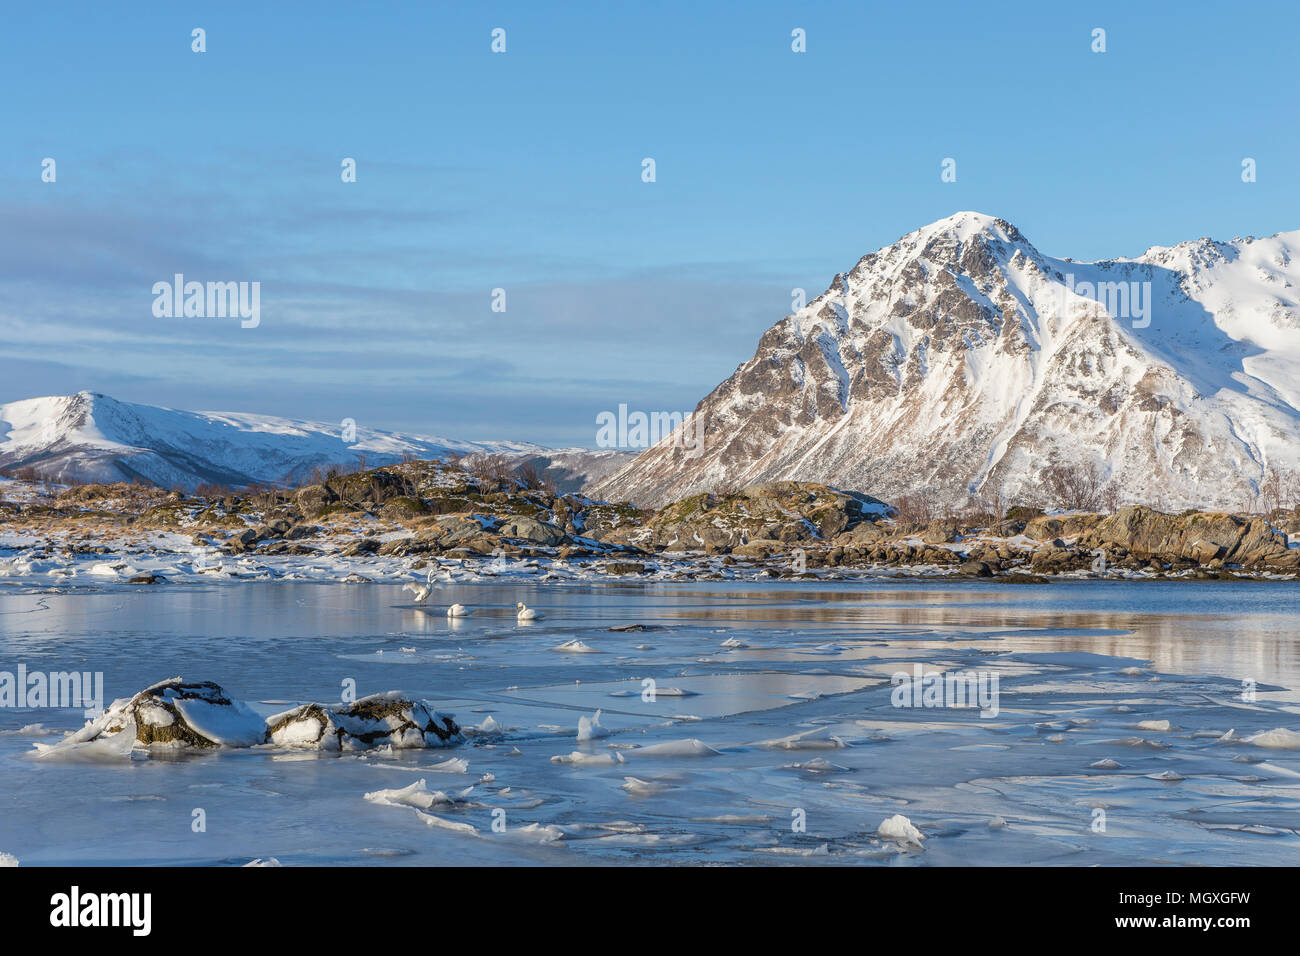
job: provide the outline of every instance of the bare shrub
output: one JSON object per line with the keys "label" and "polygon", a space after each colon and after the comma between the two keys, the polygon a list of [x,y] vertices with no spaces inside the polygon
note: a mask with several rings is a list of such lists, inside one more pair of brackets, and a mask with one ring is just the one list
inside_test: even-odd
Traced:
{"label": "bare shrub", "polygon": [[1284,507],[1290,496],[1288,486],[1288,475],[1284,473],[1275,466],[1270,465],[1265,470],[1258,486],[1257,501],[1261,512],[1266,515],[1271,515],[1279,509]]}
{"label": "bare shrub", "polygon": [[529,461],[521,465],[515,472],[516,477],[521,481],[525,489],[536,490],[542,489],[545,479],[544,475],[534,462]]}
{"label": "bare shrub", "polygon": [[902,523],[925,524],[937,517],[940,511],[940,503],[937,495],[932,489],[923,487],[908,492],[899,496],[894,503],[895,519]]}
{"label": "bare shrub", "polygon": [[512,483],[516,480],[515,474],[509,463],[503,456],[484,453],[475,453],[464,458],[461,464],[465,470],[483,484],[498,485],[503,482]]}
{"label": "bare shrub", "polygon": [[1009,506],[1009,500],[1005,494],[1000,491],[995,491],[983,494],[974,494],[970,495],[964,507],[959,510],[959,516],[974,520],[982,520],[991,525],[997,525],[1005,519],[1007,510]]}
{"label": "bare shrub", "polygon": [[1105,477],[1102,468],[1094,462],[1086,464],[1067,464],[1058,462],[1046,467],[1041,474],[1040,481],[1049,505],[1071,510],[1097,511],[1102,508],[1105,495]]}
{"label": "bare shrub", "polygon": [[1113,514],[1119,510],[1121,502],[1121,490],[1118,482],[1111,480],[1103,487],[1101,494],[1101,501],[1104,511],[1108,513]]}

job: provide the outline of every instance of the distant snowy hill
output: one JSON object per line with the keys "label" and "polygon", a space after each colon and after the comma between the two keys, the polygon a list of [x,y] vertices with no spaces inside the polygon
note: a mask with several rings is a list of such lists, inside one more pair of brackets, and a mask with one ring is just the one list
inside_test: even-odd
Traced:
{"label": "distant snowy hill", "polygon": [[28,399],[0,406],[0,467],[10,472],[30,465],[40,477],[55,481],[144,481],[168,488],[176,486],[191,490],[201,483],[241,486],[256,483],[282,483],[288,475],[301,480],[317,466],[345,465],[354,468],[362,455],[370,467],[399,462],[406,454],[422,460],[482,452],[505,455],[516,466],[529,462],[552,477],[562,490],[575,490],[620,467],[630,458],[629,452],[553,449],[522,442],[469,442],[356,427],[354,441],[343,442],[342,426],[239,413],[193,412],[122,402],[101,394],[82,392],[75,395]]}
{"label": "distant snowy hill", "polygon": [[815,299],[765,332],[752,358],[700,402],[694,415],[703,418],[703,451],[698,455],[663,441],[593,488],[592,494],[651,506],[704,490],[782,479],[815,480],[891,499],[915,489],[933,488],[952,504],[974,496],[1034,497],[1046,465],[1092,465],[1116,483],[1121,499],[1170,507],[1242,507],[1269,469],[1300,469],[1300,232],[1222,242],[1203,239],[1148,250],[1142,257],[1085,263],[1042,255],[1011,223],[968,211],[931,224],[864,258]]}

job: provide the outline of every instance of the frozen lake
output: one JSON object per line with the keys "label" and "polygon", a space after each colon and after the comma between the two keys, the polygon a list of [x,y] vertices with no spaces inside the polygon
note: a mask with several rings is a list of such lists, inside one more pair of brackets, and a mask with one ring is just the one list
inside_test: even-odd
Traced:
{"label": "frozen lake", "polygon": [[[1035,586],[908,579],[866,583],[589,584],[477,583],[437,587],[426,611],[395,585],[248,582],[0,593],[0,671],[103,671],[107,703],[171,676],[214,681],[267,716],[304,701],[336,702],[349,679],[361,694],[392,690],[431,700],[466,727],[469,742],[454,749],[337,755],[259,748],[175,757],[134,756],[90,763],[29,759],[33,744],[82,725],[75,710],[0,708],[0,848],[25,864],[244,864],[257,857],[293,864],[857,863],[870,865],[1203,863],[1300,864],[1300,737],[1262,732],[1300,729],[1300,587],[1291,584],[1076,582]],[[972,671],[997,678],[997,716],[967,707],[894,707],[891,674]],[[923,850],[876,837],[880,822],[904,814],[925,836]],[[420,782],[455,801],[410,808],[415,792],[365,799]],[[607,736],[578,742],[578,721],[599,709]],[[516,600],[546,612],[537,624],[515,622]],[[452,601],[474,606],[475,616],[449,623],[443,608]],[[207,829],[193,832],[196,809]]]}

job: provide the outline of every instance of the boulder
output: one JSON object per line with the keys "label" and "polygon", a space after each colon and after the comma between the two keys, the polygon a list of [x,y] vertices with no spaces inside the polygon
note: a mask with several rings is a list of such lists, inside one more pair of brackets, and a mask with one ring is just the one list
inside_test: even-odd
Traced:
{"label": "boulder", "polygon": [[429,513],[429,506],[419,498],[408,496],[399,496],[386,501],[379,511],[380,517],[388,520],[403,521]]}
{"label": "boulder", "polygon": [[463,742],[461,730],[450,715],[433,710],[427,701],[409,699],[396,692],[367,696],[340,708],[329,708],[317,703],[303,705],[273,716],[266,721],[266,732],[269,742],[278,746],[331,751],[360,751],[382,746],[403,749],[449,746]]}
{"label": "boulder", "polygon": [[360,538],[351,542],[340,549],[339,554],[343,556],[356,556],[374,554],[378,552],[382,543],[376,538]]}
{"label": "boulder", "polygon": [[450,515],[437,518],[420,536],[429,540],[443,548],[458,547],[483,533],[484,527],[483,523],[475,518],[463,515]]}
{"label": "boulder", "polygon": [[1035,540],[1047,540],[1063,538],[1073,538],[1086,534],[1102,522],[1103,516],[1099,514],[1083,513],[1052,516],[1039,515],[1025,522],[1023,534]]}
{"label": "boulder", "polygon": [[950,543],[956,540],[959,530],[958,522],[951,520],[935,520],[928,523],[921,531],[919,535],[922,541],[929,544],[935,544]]}
{"label": "boulder", "polygon": [[751,558],[766,558],[785,550],[782,542],[770,539],[756,539],[732,548],[732,554],[737,556]]}
{"label": "boulder", "polygon": [[226,541],[226,545],[234,551],[242,552],[254,547],[260,538],[260,534],[258,530],[252,529],[248,529],[238,534],[233,535]]}
{"label": "boulder", "polygon": [[212,682],[188,682],[178,677],[153,685],[130,698],[115,701],[104,714],[54,745],[36,745],[40,757],[88,751],[126,755],[136,746],[154,749],[202,749],[247,747],[270,743],[278,746],[339,751],[364,750],[384,745],[399,749],[448,746],[464,742],[453,716],[436,711],[428,701],[407,698],[396,691],[374,695],[334,709],[317,703],[303,705],[265,719]]}
{"label": "boulder", "polygon": [[565,539],[564,531],[555,525],[526,517],[514,517],[504,521],[497,532],[502,536],[545,546],[553,546],[563,543]]}
{"label": "boulder", "polygon": [[889,533],[889,528],[870,522],[862,522],[851,529],[835,536],[833,541],[836,545],[854,548],[859,548],[867,544],[877,542],[887,537]]}
{"label": "boulder", "polygon": [[330,505],[339,501],[339,495],[327,484],[321,484],[304,487],[298,490],[296,498],[298,507],[304,514],[315,516],[320,514]]}
{"label": "boulder", "polygon": [[266,728],[264,720],[243,702],[231,699],[220,686],[212,682],[188,682],[176,677],[151,686],[128,699],[117,700],[99,717],[58,743],[43,749],[42,753],[63,752],[95,745],[113,744],[112,749],[130,750],[134,744],[152,748],[185,749],[189,748],[204,749],[251,746],[265,742]]}

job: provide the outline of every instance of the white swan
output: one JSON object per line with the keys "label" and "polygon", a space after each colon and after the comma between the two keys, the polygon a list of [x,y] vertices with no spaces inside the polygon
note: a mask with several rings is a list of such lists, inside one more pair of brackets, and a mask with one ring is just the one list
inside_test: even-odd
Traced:
{"label": "white swan", "polygon": [[415,596],[415,600],[420,603],[425,603],[431,592],[430,586],[421,586],[413,582],[409,582],[404,585],[403,590],[412,592]]}
{"label": "white swan", "polygon": [[539,619],[543,617],[542,613],[526,607],[522,602],[517,602],[517,621],[529,621]]}
{"label": "white swan", "polygon": [[448,607],[447,612],[447,617],[466,617],[472,615],[472,610],[459,602]]}

